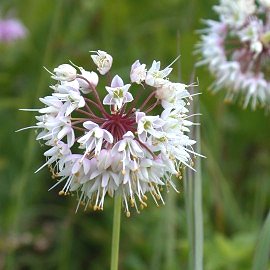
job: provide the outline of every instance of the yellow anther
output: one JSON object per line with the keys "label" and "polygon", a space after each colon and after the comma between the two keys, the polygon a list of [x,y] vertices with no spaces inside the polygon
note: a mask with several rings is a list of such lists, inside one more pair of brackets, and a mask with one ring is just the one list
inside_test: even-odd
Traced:
{"label": "yellow anther", "polygon": [[59,191],[58,195],[59,194],[61,196],[65,194],[65,193],[63,190]]}
{"label": "yellow anther", "polygon": [[142,203],[144,207],[147,207],[147,203],[143,202]]}
{"label": "yellow anther", "polygon": [[134,207],[135,203],[134,199],[132,197],[130,200],[131,207]]}
{"label": "yellow anther", "polygon": [[126,213],[126,217],[130,218],[128,217],[130,217],[130,212],[128,210]]}

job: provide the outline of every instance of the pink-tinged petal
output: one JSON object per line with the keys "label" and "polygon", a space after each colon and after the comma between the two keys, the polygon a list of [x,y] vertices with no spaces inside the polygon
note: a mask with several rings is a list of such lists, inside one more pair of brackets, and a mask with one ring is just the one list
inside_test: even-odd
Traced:
{"label": "pink-tinged petal", "polygon": [[73,146],[75,142],[75,135],[73,129],[71,129],[71,133],[70,131],[67,135],[67,143],[69,147]]}
{"label": "pink-tinged petal", "polygon": [[112,143],[113,143],[113,138],[112,134],[108,131],[104,129],[103,128],[103,133],[104,131],[103,136],[104,138],[107,142]]}
{"label": "pink-tinged petal", "polygon": [[134,135],[131,131],[129,131],[123,135],[123,138],[127,138],[134,139],[135,136]]}
{"label": "pink-tinged petal", "polygon": [[64,126],[59,133],[58,132],[57,138],[60,140],[69,133],[71,128],[68,126]]}
{"label": "pink-tinged petal", "polygon": [[66,110],[65,115],[65,116],[69,116],[76,108],[73,104],[69,104],[69,105]]}
{"label": "pink-tinged petal", "polygon": [[136,122],[138,123],[139,122],[141,118],[145,116],[145,113],[143,112],[136,112]]}
{"label": "pink-tinged petal", "polygon": [[76,161],[73,166],[71,172],[72,174],[76,174],[80,169],[82,165],[79,161]]}
{"label": "pink-tinged petal", "polygon": [[85,158],[83,160],[83,165],[84,173],[86,174],[90,171],[91,165],[91,161],[89,159]]}
{"label": "pink-tinged petal", "polygon": [[96,129],[95,127],[94,136],[99,139],[103,137],[103,133],[104,133],[103,129],[102,129],[98,127]]}
{"label": "pink-tinged petal", "polygon": [[87,121],[83,123],[83,125],[86,129],[91,130],[96,127],[97,127],[99,126],[95,123],[91,121]]}
{"label": "pink-tinged petal", "polygon": [[133,140],[132,139],[131,144],[132,148],[134,149],[136,153],[144,153],[144,152],[137,142]]}
{"label": "pink-tinged petal", "polygon": [[111,87],[115,88],[117,87],[121,87],[125,84],[124,83],[120,76],[116,75],[117,76],[113,76],[115,77],[113,78],[111,83]]}
{"label": "pink-tinged petal", "polygon": [[102,172],[97,169],[95,171],[91,173],[90,178],[91,179],[93,179],[101,174]]}
{"label": "pink-tinged petal", "polygon": [[102,184],[101,185],[102,187],[106,187],[108,184],[109,178],[109,174],[107,173],[103,173],[102,180]]}
{"label": "pink-tinged petal", "polygon": [[59,148],[56,146],[53,147],[45,152],[44,151],[44,156],[52,156],[57,153],[57,152]]}
{"label": "pink-tinged petal", "polygon": [[113,99],[111,95],[107,94],[109,95],[106,95],[103,101],[103,104],[106,105],[111,105],[112,103],[112,99]]}
{"label": "pink-tinged petal", "polygon": [[123,184],[125,184],[129,182],[130,181],[130,177],[129,173],[125,173],[123,181]]}
{"label": "pink-tinged petal", "polygon": [[121,152],[125,150],[126,146],[126,141],[125,140],[121,140],[119,144],[118,151],[119,152]]}
{"label": "pink-tinged petal", "polygon": [[139,60],[137,60],[132,64],[131,69],[132,70],[133,70],[140,66],[141,65]]}
{"label": "pink-tinged petal", "polygon": [[131,93],[127,92],[125,95],[125,103],[130,102],[133,100],[133,97]]}

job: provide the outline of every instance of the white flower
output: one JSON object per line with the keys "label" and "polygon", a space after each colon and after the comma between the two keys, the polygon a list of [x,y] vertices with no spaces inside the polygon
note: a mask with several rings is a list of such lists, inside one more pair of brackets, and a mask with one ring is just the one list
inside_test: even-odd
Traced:
{"label": "white flower", "polygon": [[146,72],[147,72],[145,64],[140,64],[140,61],[138,60],[136,60],[131,67],[130,78],[132,83],[136,82],[134,83],[140,84],[145,80],[146,76]]}
{"label": "white flower", "polygon": [[72,87],[63,85],[60,85],[58,88],[58,93],[55,93],[51,94],[55,97],[56,97],[63,102],[64,102],[65,108],[65,116],[66,116],[70,115],[73,111],[79,108],[81,108],[85,106],[85,101],[83,97],[81,96],[80,92],[76,91],[77,90]]}
{"label": "white flower", "polygon": [[222,21],[229,25],[236,26],[237,28],[242,26],[247,20],[249,16],[253,14],[256,10],[255,0],[220,0],[220,5],[216,6],[214,6],[214,10],[218,12],[220,15]]}
{"label": "white flower", "polygon": [[43,98],[40,98],[38,99],[48,107],[43,108],[39,110],[39,113],[45,114],[49,113],[51,114],[55,114],[57,115],[60,111],[63,106],[63,102],[62,101],[57,98],[59,97],[53,96],[47,96]]}
{"label": "white flower", "polygon": [[163,70],[160,70],[160,61],[156,61],[154,60],[151,67],[147,72],[145,83],[151,86],[158,87],[159,87],[167,81],[163,79],[165,78],[171,73],[172,69],[173,68],[167,67]]}
{"label": "white flower", "polygon": [[53,147],[45,152],[44,151],[44,156],[48,158],[45,164],[43,164],[40,168],[36,170],[36,173],[46,166],[48,166],[53,163],[56,162],[56,164],[60,170],[63,169],[64,162],[66,157],[70,155],[71,153],[70,149],[68,145],[60,141],[57,141]]}
{"label": "white flower", "polygon": [[[267,70],[267,60],[270,56],[269,49],[269,23],[264,18],[268,16],[267,9],[263,6],[261,1],[256,2],[253,0],[239,0],[235,1],[231,0],[221,0],[219,5],[213,8],[219,13],[219,21],[206,20],[207,28],[203,30],[200,44],[197,47],[203,58],[196,65],[208,65],[210,71],[215,78],[212,88],[215,92],[227,87],[226,101],[232,101],[239,97],[244,96],[242,99],[244,108],[250,103],[253,110],[259,105],[267,107],[266,108],[270,106],[270,91]],[[254,88],[255,84],[259,88]],[[256,82],[260,82],[258,86]]]}
{"label": "white flower", "polygon": [[63,64],[54,69],[54,72],[55,74],[51,76],[53,79],[63,81],[72,81],[76,79],[77,72],[75,68],[72,66],[68,64]]}
{"label": "white flower", "polygon": [[179,83],[175,83],[168,81],[156,90],[156,97],[161,100],[161,104],[163,107],[165,109],[169,107],[175,107],[179,109],[182,109],[183,105],[185,106],[185,104],[183,104],[183,98],[187,98],[191,96],[190,95],[189,93],[186,89],[187,85],[185,84]]}
{"label": "white flower", "polygon": [[138,135],[141,141],[145,142],[148,134],[156,138],[160,138],[163,136],[162,127],[165,123],[159,116],[146,116],[145,113],[141,112],[137,112],[136,115],[136,121],[138,125],[138,130],[137,128],[138,134]]}
{"label": "white flower", "polygon": [[[58,80],[55,85],[50,86],[52,93],[40,99],[43,107],[39,109],[24,109],[40,113],[36,116],[37,124],[20,130],[31,128],[39,130],[36,139],[45,144],[49,148],[44,154],[46,161],[37,171],[48,166],[56,183],[51,187],[62,186],[59,195],[74,193],[78,195],[77,210],[82,203],[86,209],[91,206],[95,210],[103,210],[106,196],[122,196],[126,216],[130,216],[130,205],[138,212],[147,206],[147,194],[151,195],[156,204],[165,203],[162,197],[161,186],[172,187],[177,191],[173,175],[179,176],[182,165],[191,167],[193,151],[191,146],[196,142],[188,137],[189,127],[194,124],[188,120],[189,114],[187,106],[191,98],[185,84],[171,82],[167,77],[172,70],[171,65],[160,71],[160,62],[154,61],[150,70],[146,72],[146,67],[137,60],[127,72],[131,80],[131,84],[125,84],[119,75],[115,75],[106,89],[108,93],[102,101],[98,84],[102,77],[91,71],[87,71],[77,65],[80,75],[73,71],[73,67],[67,72],[70,66],[60,65],[57,69],[54,78]],[[102,51],[98,51],[96,55],[92,55],[100,74],[104,74],[111,68],[112,57]],[[263,88],[260,82],[249,81],[244,87],[248,88],[251,93],[255,86]],[[138,84],[142,84],[147,96],[144,100],[139,99],[142,91],[138,91]],[[161,116],[154,113],[156,107],[159,111]],[[138,95],[133,103],[133,94]]]}
{"label": "white flower", "polygon": [[[98,74],[92,71],[87,71],[80,67],[79,69],[80,69],[81,74],[84,79],[78,78],[77,79],[78,82],[81,90],[84,94],[86,94],[92,91],[92,87],[96,87],[98,84],[99,79]],[[88,84],[90,83],[91,85]]]}
{"label": "white flower", "polygon": [[134,139],[135,138],[132,132],[128,131],[127,133],[123,135],[123,139],[116,143],[113,148],[111,152],[115,155],[117,152],[122,154],[123,156],[121,161],[122,161],[123,168],[122,173],[125,174],[125,169],[127,164],[130,164],[131,161],[139,157],[143,157],[144,156],[144,152],[143,151],[139,145]]}
{"label": "white flower", "polygon": [[117,74],[113,79],[111,83],[111,87],[106,86],[106,90],[107,90],[109,94],[105,96],[104,101],[103,99],[103,104],[108,105],[115,105],[117,110],[121,109],[121,108],[123,105],[124,104],[132,101],[133,99],[132,95],[128,92],[129,89],[131,85],[129,84],[124,85],[123,81]]}
{"label": "white flower", "polygon": [[84,127],[89,130],[85,135],[81,137],[78,141],[82,146],[82,147],[86,149],[84,156],[88,154],[94,149],[96,150],[94,152],[96,156],[100,153],[102,145],[104,140],[111,144],[113,143],[113,137],[110,132],[104,129],[102,129],[96,124],[91,121],[87,121],[83,123]]}
{"label": "white flower", "polygon": [[97,69],[100,73],[102,75],[106,74],[111,68],[113,60],[112,56],[105,52],[106,51],[99,50],[97,51],[92,51],[96,53],[96,55],[91,55],[91,57],[96,65],[97,65]]}

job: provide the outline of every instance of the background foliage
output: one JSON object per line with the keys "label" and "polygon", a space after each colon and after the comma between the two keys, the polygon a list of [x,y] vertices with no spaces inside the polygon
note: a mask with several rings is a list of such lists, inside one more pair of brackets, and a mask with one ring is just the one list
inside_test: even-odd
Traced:
{"label": "background foliage", "polygon": [[[121,0],[110,1],[106,0],[1,0],[1,15],[8,11],[22,19],[29,30],[27,40],[8,45],[0,44],[0,126],[0,269],[89,269],[94,270],[109,269],[112,214],[112,200],[108,198],[103,212],[74,212],[77,203],[73,197],[59,197],[56,190],[46,192],[53,182],[46,169],[38,174],[32,173],[45,161],[33,130],[15,134],[16,129],[34,124],[33,113],[19,112],[19,108],[39,107],[38,97],[49,94],[50,75],[41,67],[53,68],[70,60],[83,67],[93,69],[88,51],[100,49],[107,51],[114,56],[114,71],[127,79],[130,65],[137,59],[150,65],[153,59],[161,60],[164,66],[172,61],[180,50],[180,68],[176,64],[173,76],[177,79],[177,69],[181,71],[182,82],[189,83],[197,56],[193,55],[194,44],[200,40],[195,30],[203,27],[201,18],[216,18],[210,7],[217,1],[183,0],[139,0],[135,1]],[[269,117],[261,108],[256,111],[242,110],[239,106],[223,104],[224,92],[214,96],[207,91],[212,79],[205,68],[195,71],[200,81],[199,90],[203,93],[200,97],[201,113],[202,152],[207,158],[202,161],[204,228],[205,245],[204,252],[205,270],[242,270],[251,269],[257,238],[270,205],[269,191],[270,187],[270,135]],[[151,204],[139,216],[135,213],[129,218],[123,217],[121,236],[120,255],[121,269],[136,270],[162,270],[187,269],[188,255],[187,227],[184,201],[183,182],[179,181],[180,194],[175,195],[166,206],[158,208]]]}

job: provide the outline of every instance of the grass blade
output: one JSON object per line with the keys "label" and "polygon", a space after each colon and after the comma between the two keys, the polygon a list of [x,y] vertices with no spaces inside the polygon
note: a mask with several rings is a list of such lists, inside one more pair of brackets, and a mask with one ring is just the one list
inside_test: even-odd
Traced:
{"label": "grass blade", "polygon": [[270,244],[270,209],[269,212],[263,226],[259,236],[255,252],[253,263],[253,270],[267,270],[269,265]]}

